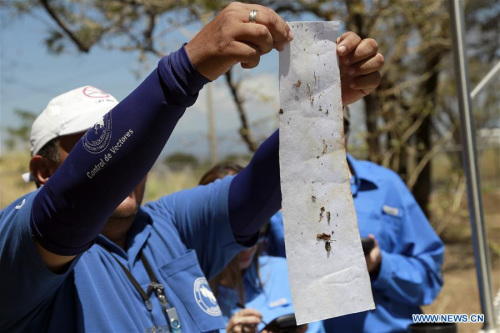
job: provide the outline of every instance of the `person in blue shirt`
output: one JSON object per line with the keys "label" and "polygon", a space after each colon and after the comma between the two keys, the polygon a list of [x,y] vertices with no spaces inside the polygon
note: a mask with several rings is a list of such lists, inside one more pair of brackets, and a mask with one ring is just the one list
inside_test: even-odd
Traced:
{"label": "person in blue shirt", "polygon": [[[0,330],[7,332],[45,331],[56,332],[211,332],[225,327],[220,309],[207,281],[221,271],[238,252],[255,244],[261,224],[279,208],[281,197],[279,183],[278,132],[263,143],[247,167],[234,178],[180,192],[141,206],[147,174],[159,155],[185,109],[193,104],[204,84],[223,74],[233,65],[239,63],[245,68],[256,67],[261,56],[275,48],[279,50],[294,37],[285,22],[271,9],[256,5],[232,3],[223,10],[187,44],[159,61],[157,68],[129,95],[119,103],[107,93],[94,87],[87,86],[72,90],[51,100],[32,126],[30,172],[27,178],[34,180],[40,188],[14,201],[0,213]],[[378,86],[383,58],[377,51],[376,42],[370,39],[361,40],[355,33],[346,33],[338,41],[338,54],[348,62],[340,70],[346,73],[352,68],[357,73],[343,76],[343,102],[347,106]]]}
{"label": "person in blue shirt", "polygon": [[[348,154],[347,159],[351,175],[351,188],[361,237],[369,237],[374,239],[375,246],[365,257],[370,277],[376,309],[325,320],[324,324],[326,332],[406,332],[408,325],[413,323],[412,314],[422,313],[420,306],[432,303],[442,288],[443,280],[441,272],[443,261],[444,246],[405,184],[395,172],[371,162],[357,160]],[[268,250],[270,254],[285,256],[283,223],[280,211],[271,218],[271,235]],[[344,107],[344,129],[347,143],[350,121],[348,109]]]}
{"label": "person in blue shirt", "polygon": [[[209,281],[211,287],[218,301],[223,316],[226,321],[226,331],[238,333],[242,331],[249,333],[264,330],[265,324],[271,322],[278,317],[294,313],[288,276],[288,268],[285,258],[262,255],[259,242],[251,247],[238,253],[222,272]],[[216,165],[206,172],[202,177],[199,184],[206,185],[224,177],[238,174],[243,168],[235,163],[224,162]],[[316,322],[296,327],[297,332],[319,333],[324,331],[322,322]],[[262,229],[268,226],[264,225]]]}

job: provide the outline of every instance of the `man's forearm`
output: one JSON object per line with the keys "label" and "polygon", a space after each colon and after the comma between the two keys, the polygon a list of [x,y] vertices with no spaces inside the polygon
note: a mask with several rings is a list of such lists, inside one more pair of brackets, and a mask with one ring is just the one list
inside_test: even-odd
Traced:
{"label": "man's forearm", "polygon": [[31,216],[31,226],[36,239],[45,249],[60,255],[72,255],[80,253],[90,247],[112,212],[146,175],[158,157],[185,108],[193,104],[199,91],[207,80],[197,73],[183,49],[162,59],[158,67],[140,86],[104,117],[102,122],[89,130],[75,146],[63,164],[40,191],[35,199]]}
{"label": "man's forearm", "polygon": [[259,230],[262,225],[269,221],[270,217],[280,209],[281,205],[280,173],[279,168],[279,133],[277,129],[266,141],[261,144],[248,166],[233,179],[230,189],[228,203],[230,220],[234,235],[239,242],[243,244],[251,239]]}

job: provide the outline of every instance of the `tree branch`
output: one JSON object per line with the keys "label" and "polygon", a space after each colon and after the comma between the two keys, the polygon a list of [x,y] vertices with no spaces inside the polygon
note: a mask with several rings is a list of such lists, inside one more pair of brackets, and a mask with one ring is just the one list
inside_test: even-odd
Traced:
{"label": "tree branch", "polygon": [[237,111],[240,118],[241,124],[239,131],[240,134],[248,148],[251,152],[255,152],[257,149],[257,145],[253,136],[247,120],[246,112],[243,107],[243,101],[239,94],[238,85],[233,82],[232,77],[232,69],[225,74],[227,84],[230,89],[231,94],[236,105]]}
{"label": "tree branch", "polygon": [[56,23],[73,42],[78,48],[79,51],[86,53],[88,53],[90,49],[90,47],[79,40],[67,26],[59,17],[55,12],[50,6],[49,4],[49,0],[40,0],[40,2],[48,14],[53,18]]}

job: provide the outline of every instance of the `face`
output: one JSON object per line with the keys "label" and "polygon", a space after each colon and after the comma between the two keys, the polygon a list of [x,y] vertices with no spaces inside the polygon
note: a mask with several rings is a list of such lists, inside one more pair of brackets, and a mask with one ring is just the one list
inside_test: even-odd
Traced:
{"label": "face", "polygon": [[[129,194],[115,210],[110,218],[123,219],[130,218],[135,216],[139,208],[143,198],[145,188],[146,176],[136,187],[133,192]],[[74,135],[61,136],[59,140],[60,150],[59,148],[60,154],[60,164],[62,164],[69,154],[69,153],[84,133],[72,134]]]}
{"label": "face", "polygon": [[239,266],[240,270],[242,270],[247,269],[250,265],[256,253],[257,249],[257,245],[254,245],[254,246],[246,250],[239,253],[237,257],[238,257]]}

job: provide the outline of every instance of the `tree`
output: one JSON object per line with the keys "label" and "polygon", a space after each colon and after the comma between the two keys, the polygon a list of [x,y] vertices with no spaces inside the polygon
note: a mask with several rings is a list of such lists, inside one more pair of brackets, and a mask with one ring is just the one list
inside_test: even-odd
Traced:
{"label": "tree", "polygon": [[30,145],[29,141],[30,137],[31,125],[36,118],[36,115],[32,112],[24,110],[17,109],[13,111],[18,117],[21,121],[21,123],[18,127],[14,127],[10,126],[6,128],[7,136],[4,140],[5,145],[8,150],[14,150],[19,144],[23,146],[24,150],[28,150]]}
{"label": "tree", "polygon": [[[361,36],[375,38],[379,43],[379,48],[387,59],[380,88],[364,98],[366,138],[369,159],[392,168],[406,180],[417,200],[426,213],[431,187],[431,160],[440,147],[451,141],[459,142],[457,109],[454,95],[448,8],[446,0],[348,0],[284,1],[258,0],[253,2],[271,7],[288,19],[300,19],[304,14],[320,20],[343,19],[348,29],[356,32]],[[137,51],[141,61],[149,54],[160,56],[165,48],[161,44],[162,37],[168,32],[188,24],[204,22],[226,5],[229,1],[190,0],[13,0],[2,5],[21,15],[26,15],[41,9],[51,17],[56,26],[50,28],[46,40],[47,47],[57,55],[72,45],[85,53],[95,46],[126,51]],[[499,59],[500,4],[493,0],[471,0],[466,3],[466,25],[469,33],[470,67],[474,68],[473,83],[489,70],[488,64]],[[231,70],[225,77],[241,122],[239,133],[251,152],[259,145],[252,133],[238,79]],[[489,109],[500,100],[494,91],[484,98],[481,108]]]}
{"label": "tree", "polygon": [[164,164],[178,166],[184,166],[188,165],[193,167],[198,165],[199,161],[198,160],[194,155],[186,153],[180,152],[176,152],[167,156],[164,160]]}

